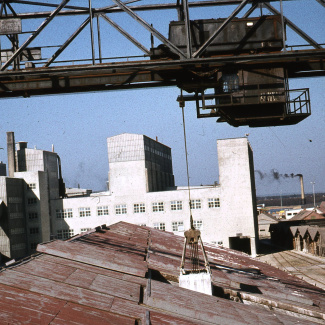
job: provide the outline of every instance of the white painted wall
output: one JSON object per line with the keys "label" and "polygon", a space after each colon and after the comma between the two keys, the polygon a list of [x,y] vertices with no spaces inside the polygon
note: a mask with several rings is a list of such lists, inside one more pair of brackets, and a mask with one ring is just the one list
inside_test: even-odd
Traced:
{"label": "white painted wall", "polygon": [[[75,234],[79,233],[84,228],[93,228],[104,223],[108,225],[122,221],[154,227],[154,223],[165,223],[165,231],[173,231],[173,222],[183,222],[185,230],[190,229],[190,213],[188,191],[185,187],[173,190],[152,192],[147,192],[145,168],[142,160],[137,161],[123,161],[110,164],[110,192],[94,193],[89,197],[68,198],[61,200],[53,200],[51,204],[52,208],[52,213],[53,234],[62,229],[73,229]],[[254,202],[255,193],[253,193],[254,187],[252,180],[252,168],[249,155],[250,148],[246,138],[218,140],[218,146],[220,185],[214,186],[203,186],[191,187],[190,191],[192,200],[201,200],[201,209],[192,209],[193,221],[202,221],[203,225],[201,231],[202,239],[206,242],[220,243],[229,248],[229,237],[242,236],[247,236],[253,239],[252,250],[254,255],[256,233],[255,224],[257,225]],[[73,209],[73,218],[56,219],[56,211],[61,209]],[[97,206],[108,206],[109,216],[97,216]],[[92,215],[88,217],[79,217],[79,207],[89,207]],[[154,202],[164,202],[164,211],[154,212],[153,207]],[[116,214],[115,207],[121,204],[125,205],[127,209],[127,214]],[[171,210],[171,201],[182,201],[182,210]],[[145,204],[145,213],[134,213],[134,204]],[[220,199],[220,207],[209,207],[208,199]],[[174,233],[183,236],[183,232],[177,231]]]}

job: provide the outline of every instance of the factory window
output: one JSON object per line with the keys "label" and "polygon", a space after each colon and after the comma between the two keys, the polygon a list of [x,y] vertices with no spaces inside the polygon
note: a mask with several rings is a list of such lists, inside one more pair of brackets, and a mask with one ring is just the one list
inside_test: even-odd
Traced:
{"label": "factory window", "polygon": [[10,231],[10,232],[12,235],[23,234],[25,233],[25,228],[12,228]]}
{"label": "factory window", "polygon": [[27,184],[27,189],[30,190],[36,189],[36,183],[29,183],[31,184]]}
{"label": "factory window", "polygon": [[108,206],[97,206],[97,216],[102,216],[109,215],[109,211]]}
{"label": "factory window", "polygon": [[24,243],[20,243],[12,245],[12,249],[13,251],[18,250],[24,249],[26,248],[26,244]]}
{"label": "factory window", "polygon": [[8,197],[8,203],[18,203],[16,204],[22,203],[22,198],[18,197]]}
{"label": "factory window", "polygon": [[37,227],[33,228],[28,229],[30,230],[30,234],[38,234],[39,232],[39,228]]}
{"label": "factory window", "polygon": [[172,231],[175,232],[179,232],[184,231],[184,225],[183,221],[180,221],[176,222],[172,222]]}
{"label": "factory window", "polygon": [[218,198],[208,198],[208,207],[211,208],[215,208],[220,207],[220,199]]}
{"label": "factory window", "polygon": [[81,233],[86,232],[92,229],[90,228],[81,228],[80,231]]}
{"label": "factory window", "polygon": [[13,213],[10,213],[9,216],[10,219],[17,219],[22,218],[24,217],[23,213],[17,212]]}
{"label": "factory window", "polygon": [[91,216],[91,214],[90,207],[82,207],[80,208],[79,209],[79,217],[87,217]]}
{"label": "factory window", "polygon": [[28,213],[29,220],[30,219],[37,219],[38,217],[38,216],[37,212],[32,212]]}
{"label": "factory window", "polygon": [[33,243],[30,244],[30,249],[32,250],[36,250],[38,243],[33,242]]}
{"label": "factory window", "polygon": [[218,241],[217,244],[221,246],[223,246],[223,241]]}
{"label": "factory window", "polygon": [[190,203],[191,209],[201,209],[201,200],[199,199],[195,199],[197,200],[191,200]]}
{"label": "factory window", "polygon": [[157,229],[165,231],[165,223],[154,223],[153,226],[154,229]]}
{"label": "factory window", "polygon": [[127,208],[126,204],[119,204],[121,205],[116,205],[115,208],[115,212],[117,215],[126,214],[127,212]]}
{"label": "factory window", "polygon": [[72,229],[65,229],[61,230],[57,230],[57,239],[67,239],[73,236],[74,236],[74,230]]}
{"label": "factory window", "polygon": [[70,209],[62,209],[64,210],[57,209],[56,212],[56,217],[60,219],[65,218],[72,218],[73,216],[72,208],[68,208]]}
{"label": "factory window", "polygon": [[33,205],[37,204],[37,199],[35,198],[28,198],[27,201],[28,205]]}
{"label": "factory window", "polygon": [[134,204],[134,213],[145,213],[145,204],[143,203],[137,203],[139,204]]}
{"label": "factory window", "polygon": [[203,224],[202,220],[193,220],[193,224],[194,228],[198,230],[202,230],[203,228]]}
{"label": "factory window", "polygon": [[223,91],[223,92],[227,93],[228,92],[238,91],[239,89],[239,78],[237,74],[238,73],[223,73],[222,77]]}
{"label": "factory window", "polygon": [[152,205],[152,210],[153,212],[157,212],[164,211],[164,203],[162,202],[154,202]]}
{"label": "factory window", "polygon": [[182,201],[171,201],[171,210],[174,211],[178,210],[182,210]]}

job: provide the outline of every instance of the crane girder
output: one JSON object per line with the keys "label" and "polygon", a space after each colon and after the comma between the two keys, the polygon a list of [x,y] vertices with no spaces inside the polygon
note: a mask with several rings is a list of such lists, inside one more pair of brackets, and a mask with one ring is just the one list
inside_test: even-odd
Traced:
{"label": "crane girder", "polygon": [[[87,0],[76,4],[74,0],[61,0],[59,5],[40,0],[36,1],[14,0],[0,0],[0,36],[11,44],[9,49],[5,49],[2,41],[0,51],[0,98],[80,92],[112,90],[130,88],[177,86],[181,88],[183,83],[187,83],[213,85],[215,73],[226,66],[236,67],[237,69],[256,68],[269,68],[280,67],[284,69],[288,78],[324,76],[325,49],[296,25],[269,3],[279,3],[279,0],[270,1],[258,0],[171,1],[171,3],[162,3],[138,4],[138,0],[111,0],[106,7],[92,8]],[[311,48],[291,48],[284,46],[284,50],[269,52],[218,53],[209,56],[205,55],[205,50],[236,16],[244,7],[247,11],[242,17],[248,17],[255,11],[265,9],[282,16],[283,22],[303,38]],[[232,14],[223,22],[222,27],[209,37],[197,51],[192,51],[189,8],[236,6]],[[185,42],[187,49],[184,53],[156,28],[140,16],[139,13],[156,10],[176,10],[185,22],[186,30]],[[142,55],[110,57],[102,57],[102,42],[98,20],[102,21],[124,37],[143,53]],[[74,31],[67,32],[65,40],[58,46],[43,44],[44,40],[39,36],[51,21],[80,15],[84,16],[83,23]],[[80,35],[86,26],[90,26],[91,42],[87,49],[91,49],[92,57],[81,59],[74,58],[59,61],[62,55]],[[131,17],[140,26],[145,28],[151,37],[151,49],[144,42],[138,40],[116,22],[114,13],[123,13]],[[154,38],[158,39],[175,56],[170,58],[154,58],[151,54]],[[26,39],[23,35],[29,32],[21,30],[21,21],[35,21],[45,19],[39,27],[30,32],[30,36]],[[44,51],[53,48],[58,48],[46,58],[42,57]],[[98,33],[98,49],[96,54],[94,40],[95,31]],[[35,41],[42,42],[33,49],[28,46]],[[97,17],[97,28],[93,27],[92,19]],[[45,11],[40,9],[48,8],[53,11]],[[324,1],[316,0],[323,6]],[[27,9],[21,11],[22,6]]]}

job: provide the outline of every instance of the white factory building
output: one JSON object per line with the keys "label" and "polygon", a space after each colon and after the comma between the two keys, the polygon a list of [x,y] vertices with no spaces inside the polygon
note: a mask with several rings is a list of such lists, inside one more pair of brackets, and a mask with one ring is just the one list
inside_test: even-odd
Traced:
{"label": "white factory building", "polygon": [[[212,185],[190,187],[190,196],[188,187],[175,187],[172,165],[171,149],[165,145],[143,135],[125,133],[107,139],[109,166],[109,188],[106,192],[93,193],[82,196],[78,195],[62,198],[59,190],[63,183],[60,177],[59,158],[54,169],[48,169],[56,178],[56,185],[51,184],[49,175],[41,180],[36,172],[34,178],[27,168],[25,172],[16,170],[13,178],[24,179],[29,188],[24,193],[24,201],[28,202],[31,191],[37,198],[36,204],[40,205],[38,219],[39,234],[50,234],[50,236],[39,236],[39,242],[52,238],[65,239],[103,224],[109,225],[121,221],[152,227],[182,235],[184,231],[190,228],[190,214],[192,214],[195,228],[200,229],[203,241],[213,243],[256,254],[256,241],[258,236],[253,158],[252,150],[246,138],[226,139],[217,141],[219,168],[219,182]],[[35,157],[44,151],[36,149],[26,149],[32,158],[32,150]],[[28,215],[25,224],[27,237],[31,236]],[[48,193],[44,203],[40,195],[46,188]],[[27,248],[32,249],[35,245],[29,240]],[[8,202],[7,198],[0,198],[4,202]],[[45,152],[49,155],[57,155],[51,152]],[[54,191],[49,190],[54,185]],[[26,202],[24,207],[28,209]],[[49,221],[43,222],[43,218]]]}

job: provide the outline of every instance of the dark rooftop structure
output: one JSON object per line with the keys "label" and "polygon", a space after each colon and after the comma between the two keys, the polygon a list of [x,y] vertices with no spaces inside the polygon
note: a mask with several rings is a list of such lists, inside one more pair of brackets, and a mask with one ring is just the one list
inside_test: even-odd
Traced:
{"label": "dark rooftop structure", "polygon": [[325,320],[325,291],[309,284],[276,268],[258,261],[243,253],[212,245],[204,245],[212,271],[213,295],[207,295],[179,287],[178,283],[184,238],[162,231],[121,222],[108,227],[102,226],[66,241],[58,240],[38,245],[38,253],[25,259],[7,264],[0,272],[0,323],[31,324],[144,324],[160,325],[177,324],[183,325],[194,324],[323,324]]}

